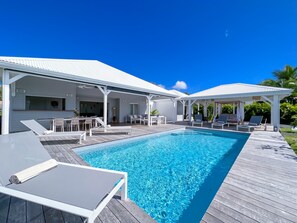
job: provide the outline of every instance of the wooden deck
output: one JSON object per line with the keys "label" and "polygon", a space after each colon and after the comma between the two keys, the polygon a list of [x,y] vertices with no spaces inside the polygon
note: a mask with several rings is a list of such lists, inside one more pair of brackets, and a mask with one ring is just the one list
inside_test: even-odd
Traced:
{"label": "wooden deck", "polygon": [[280,133],[274,132],[254,131],[232,167],[208,209],[201,222],[205,223],[220,222],[229,222],[227,223],[240,222],[297,222],[297,157],[284,140]]}
{"label": "wooden deck", "polygon": [[[254,131],[220,188],[204,216],[201,222],[205,223],[220,222],[297,222],[297,158],[279,133],[259,131]],[[83,222],[82,218],[50,208],[30,203],[25,201],[0,194],[0,223],[5,222]],[[72,150],[72,148],[115,140],[144,135],[181,128],[181,125],[169,125],[154,126],[150,127],[137,125],[133,127],[133,133],[128,135],[122,134],[99,134],[89,138],[81,145],[77,145],[77,140],[41,141],[53,158],[63,162],[86,165]],[[115,197],[111,201],[95,221],[104,223],[115,222],[119,223],[122,222],[156,222],[130,200],[124,202]]]}

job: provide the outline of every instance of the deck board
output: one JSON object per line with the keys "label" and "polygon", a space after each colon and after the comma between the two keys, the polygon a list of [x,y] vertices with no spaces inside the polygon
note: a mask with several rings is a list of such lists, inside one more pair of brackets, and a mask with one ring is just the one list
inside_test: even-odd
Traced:
{"label": "deck board", "polygon": [[[297,222],[297,157],[289,147],[280,134],[274,132],[254,131],[251,135],[243,150],[242,150],[206,212],[201,222],[205,223],[222,222],[234,223],[237,222]],[[88,165],[71,149],[79,147],[122,139],[134,137],[181,128],[181,125],[173,125],[169,124],[165,125],[148,127],[139,125],[133,126],[133,131],[130,135],[122,134],[110,134],[100,133],[86,139],[82,145],[77,144],[77,139],[69,140],[59,138],[62,140],[42,140],[43,144],[53,158],[59,161],[82,165]],[[13,222],[17,223],[30,222],[62,222],[71,222],[78,223],[83,222],[83,218],[57,210],[0,194],[0,222]],[[155,222],[151,217],[142,210],[131,200],[122,201],[116,196],[108,204],[99,215],[95,222],[98,223],[122,223],[126,222],[130,223],[150,223]]]}
{"label": "deck board", "polygon": [[[218,217],[220,213],[214,213],[213,208],[218,209],[231,217],[235,218],[241,222],[297,222],[297,157],[284,140],[280,133],[274,132],[255,131],[251,135],[245,146],[237,158],[235,162],[205,214],[202,221],[208,223],[213,221],[208,219],[211,213],[214,217]],[[223,222],[229,222],[228,220]]]}

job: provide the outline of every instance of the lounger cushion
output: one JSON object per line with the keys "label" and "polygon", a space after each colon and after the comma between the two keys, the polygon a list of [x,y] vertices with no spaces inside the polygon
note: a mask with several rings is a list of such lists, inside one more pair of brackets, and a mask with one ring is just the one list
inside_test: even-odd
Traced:
{"label": "lounger cushion", "polygon": [[10,178],[10,182],[16,184],[23,183],[28,180],[42,173],[43,172],[50,170],[58,165],[57,161],[53,159],[49,159],[51,160],[46,161],[28,168],[21,171],[12,175]]}
{"label": "lounger cushion", "polygon": [[100,202],[112,189],[121,178],[121,174],[101,172],[94,170],[69,166],[60,164],[58,166],[49,171],[43,173],[34,178],[31,179],[22,184],[11,184],[6,187],[27,193],[28,193],[45,198],[65,203],[90,210],[94,210]]}

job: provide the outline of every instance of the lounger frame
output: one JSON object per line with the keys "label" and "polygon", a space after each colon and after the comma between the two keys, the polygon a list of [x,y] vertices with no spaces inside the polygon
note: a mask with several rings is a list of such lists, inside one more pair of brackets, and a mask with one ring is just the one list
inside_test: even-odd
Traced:
{"label": "lounger frame", "polygon": [[116,193],[121,189],[121,200],[127,200],[127,173],[125,172],[116,171],[96,168],[85,166],[81,166],[77,165],[58,162],[58,165],[64,165],[73,167],[78,168],[82,168],[99,171],[109,173],[119,174],[123,177],[117,184],[104,199],[100,202],[95,210],[91,210],[83,208],[78,207],[73,205],[65,204],[65,203],[34,195],[8,188],[4,186],[0,186],[0,193],[15,197],[35,203],[53,208],[70,213],[81,216],[86,218],[85,222],[93,223],[96,218]]}

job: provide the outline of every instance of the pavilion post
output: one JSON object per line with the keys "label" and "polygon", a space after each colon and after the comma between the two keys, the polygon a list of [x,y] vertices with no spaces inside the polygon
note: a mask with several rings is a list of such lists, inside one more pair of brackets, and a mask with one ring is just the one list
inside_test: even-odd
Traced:
{"label": "pavilion post", "polygon": [[240,109],[240,117],[242,122],[244,122],[245,115],[244,114],[244,102],[241,102],[239,103],[240,107],[239,105]]}
{"label": "pavilion post", "polygon": [[233,114],[235,114],[235,103],[233,103]]}
{"label": "pavilion post", "polygon": [[153,97],[153,95],[148,95],[147,97],[146,95],[147,101],[147,111],[148,115],[147,113],[148,117],[148,126],[151,126],[151,107],[150,103],[151,105],[151,100]]}
{"label": "pavilion post", "polygon": [[208,105],[206,101],[203,105],[203,115],[206,119],[208,117],[207,110]]}
{"label": "pavilion post", "polygon": [[199,112],[200,108],[200,103],[197,103],[198,113],[199,114],[200,114],[200,110]]}
{"label": "pavilion post", "polygon": [[192,105],[191,100],[188,100],[188,112],[189,122],[193,121],[192,120]]}
{"label": "pavilion post", "polygon": [[273,112],[273,120],[272,124],[273,124],[274,131],[278,131],[280,127],[280,100],[278,95],[274,95],[273,98],[272,110]]}
{"label": "pavilion post", "polygon": [[218,115],[221,115],[222,111],[222,104],[220,103],[218,103]]}
{"label": "pavilion post", "polygon": [[176,122],[177,120],[177,100],[172,98],[170,100],[172,101],[174,109],[173,108],[173,112],[174,120],[172,121]]}
{"label": "pavilion post", "polygon": [[10,90],[9,77],[9,73],[7,70],[3,70],[2,77],[2,116],[2,135],[7,134],[9,134],[9,120],[10,102]]}
{"label": "pavilion post", "polygon": [[106,87],[97,86],[100,91],[102,92],[104,100],[104,106],[103,115],[104,120],[103,120],[105,125],[107,125],[107,111],[108,107],[107,109],[108,101],[108,96],[111,91],[106,89],[108,88]]}

